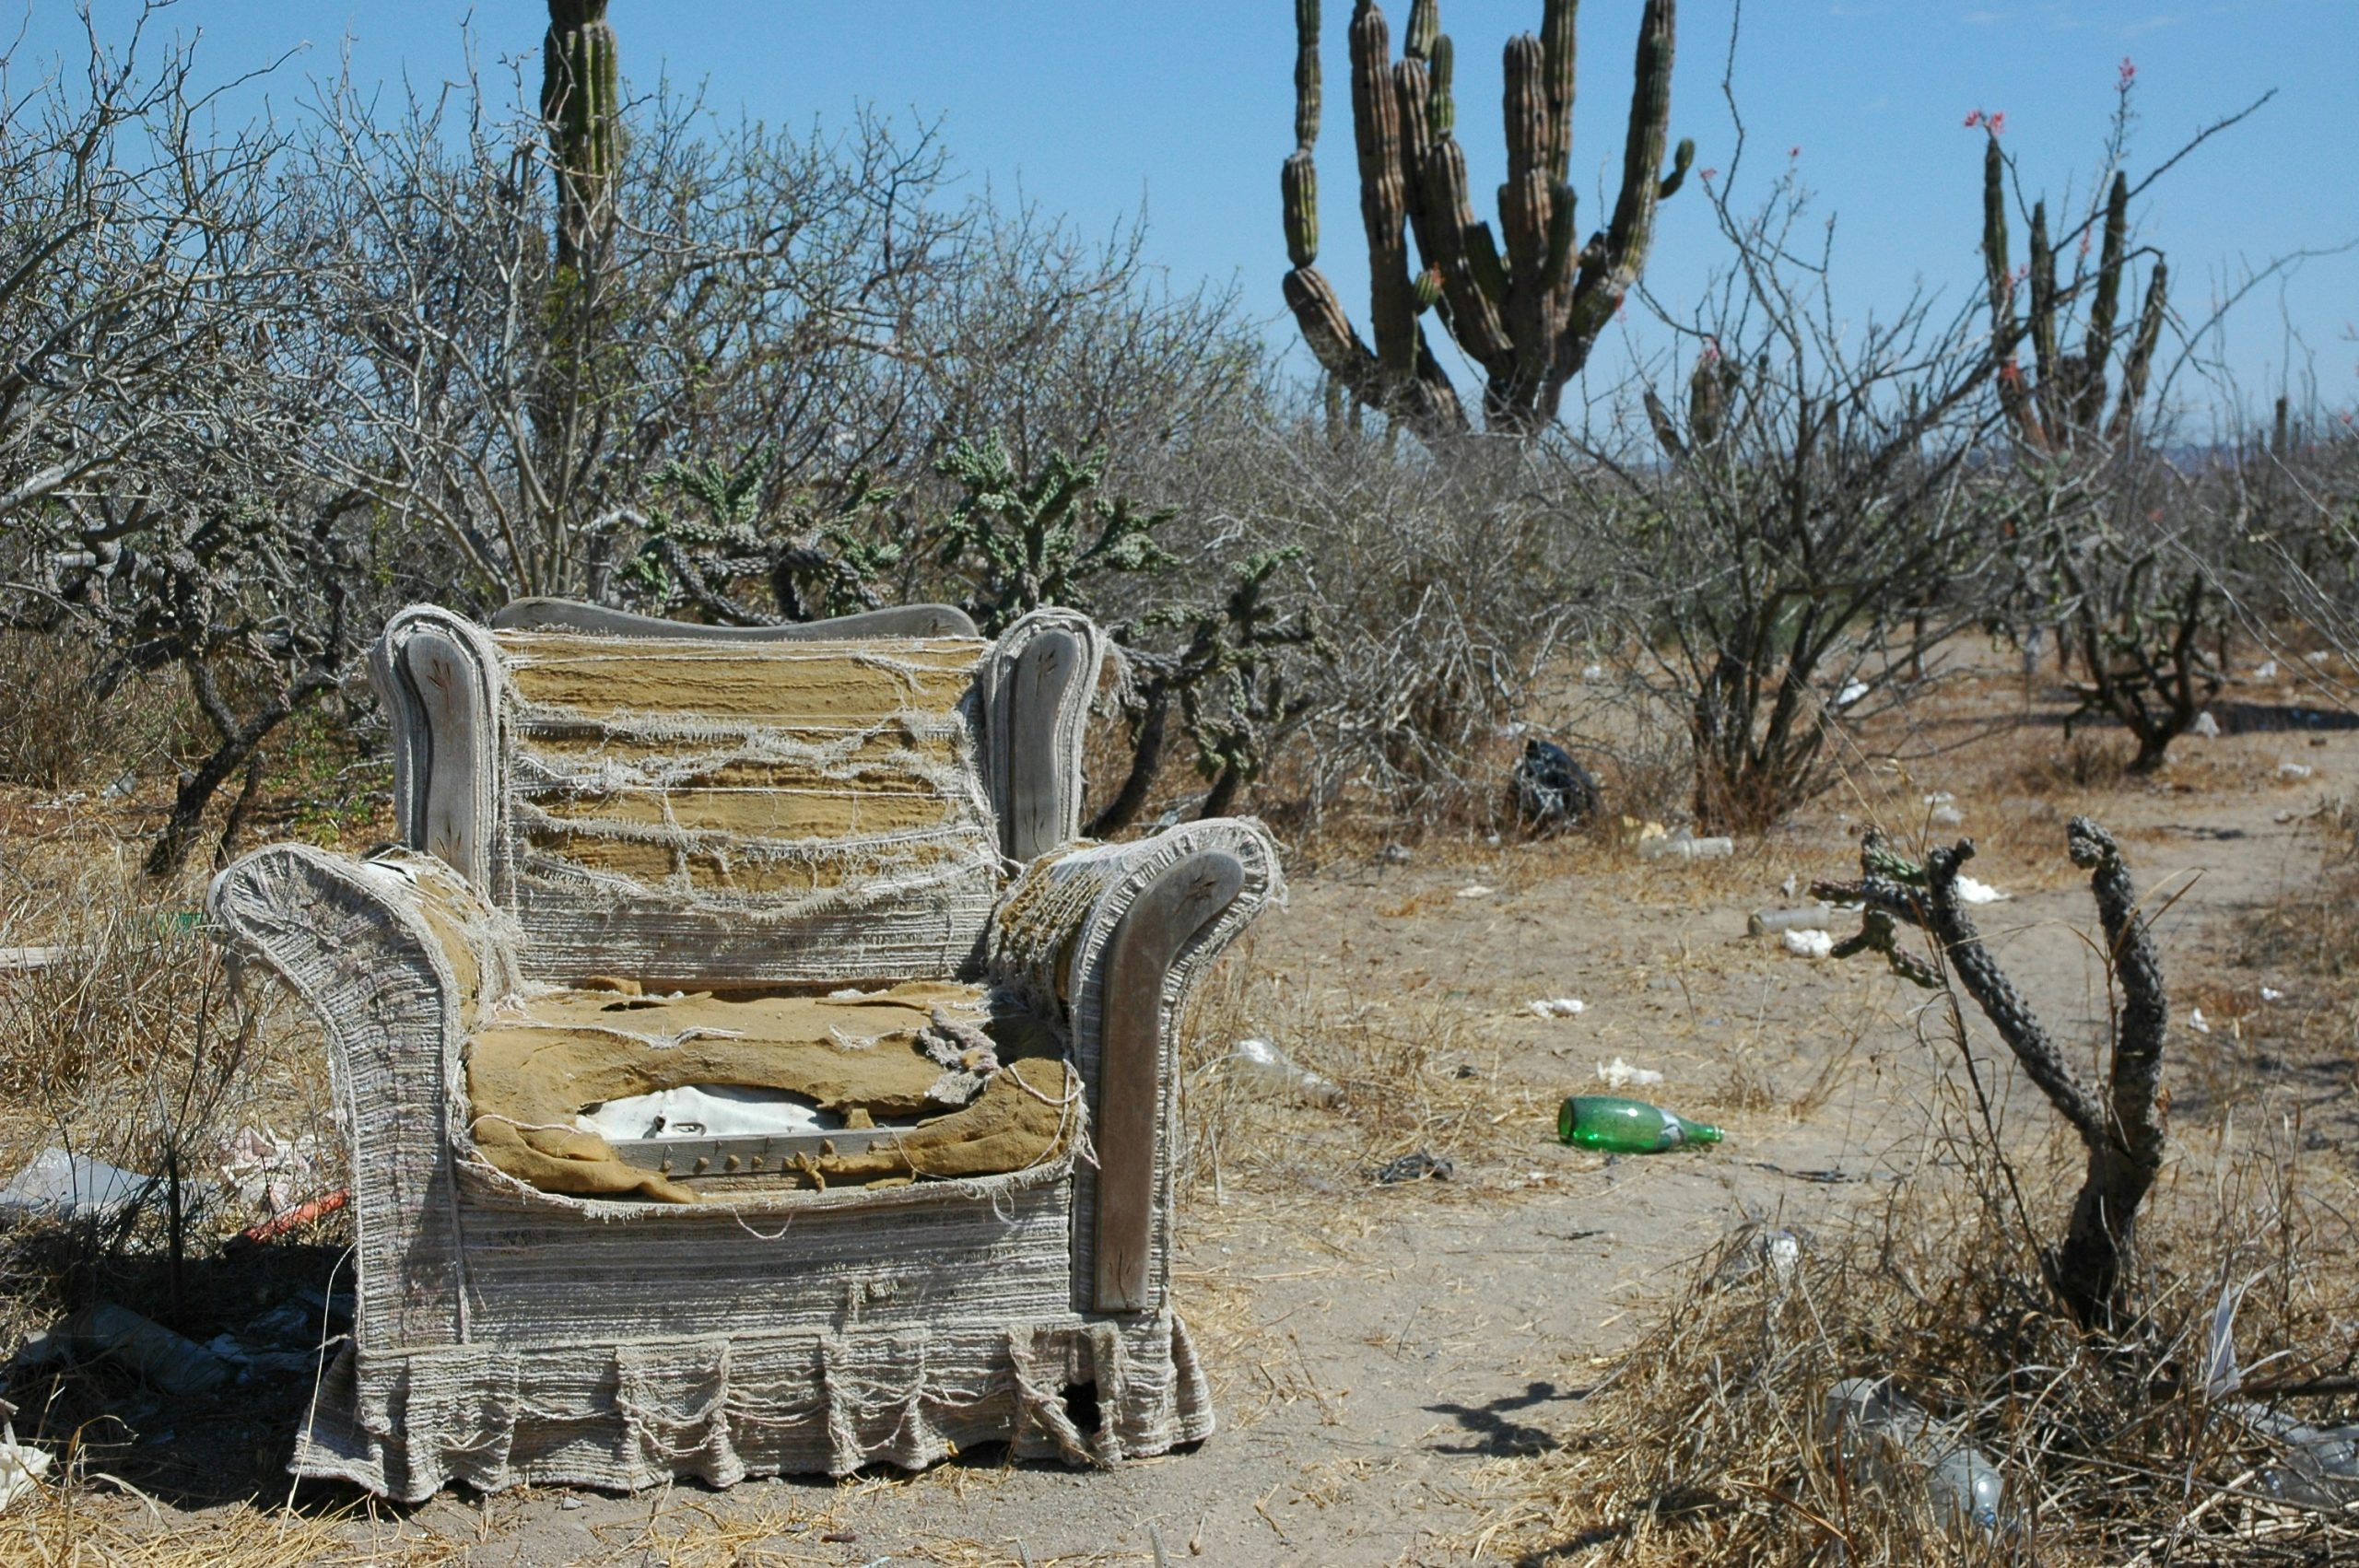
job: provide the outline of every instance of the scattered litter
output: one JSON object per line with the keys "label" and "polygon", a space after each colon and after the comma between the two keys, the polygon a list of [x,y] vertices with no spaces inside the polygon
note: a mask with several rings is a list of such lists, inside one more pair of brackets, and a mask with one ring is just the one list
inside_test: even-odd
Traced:
{"label": "scattered litter", "polygon": [[1290,1091],[1313,1103],[1332,1105],[1342,1099],[1342,1088],[1331,1079],[1299,1066],[1267,1040],[1253,1036],[1238,1040],[1228,1054],[1215,1061],[1229,1078],[1266,1089]]}
{"label": "scattered litter", "polygon": [[1956,796],[1951,791],[1937,791],[1921,796],[1921,803],[1929,807],[1937,806],[1954,803]]}
{"label": "scattered litter", "polygon": [[1636,1067],[1618,1056],[1610,1063],[1601,1063],[1597,1069],[1598,1076],[1610,1087],[1618,1090],[1628,1086],[1649,1087],[1657,1086],[1664,1083],[1664,1075],[1659,1071]]}
{"label": "scattered litter", "polygon": [[290,1208],[245,1229],[234,1239],[245,1245],[261,1245],[344,1208],[349,1203],[349,1188],[338,1188],[323,1196]]}
{"label": "scattered litter", "polygon": [[11,1422],[6,1418],[14,1414],[14,1407],[0,1400],[0,1513],[5,1511],[28,1492],[36,1490],[52,1461],[52,1456],[45,1451],[18,1444]]}
{"label": "scattered litter", "polygon": [[1578,998],[1538,999],[1527,1004],[1528,1010],[1537,1016],[1543,1018],[1569,1017],[1582,1013],[1586,1008],[1585,1001]]}
{"label": "scattered litter", "polygon": [[1961,902],[1972,905],[1982,905],[2010,900],[2012,895],[1967,876],[1959,875],[1955,883],[1957,895]]}
{"label": "scattered litter", "polygon": [[1781,933],[1782,944],[1789,953],[1810,959],[1823,959],[1831,955],[1835,944],[1832,933],[1823,929],[1788,929]]}
{"label": "scattered litter", "polygon": [[1790,872],[1780,884],[1781,895],[1790,899],[1795,896],[1799,883],[1797,876]]}
{"label": "scattered litter", "polygon": [[2222,732],[2217,719],[2207,709],[2197,717],[2189,731],[2192,736],[2207,739],[2218,738]]}
{"label": "scattered litter", "polygon": [[1672,833],[1639,837],[1637,848],[1640,859],[1650,862],[1664,860],[1687,861],[1731,858],[1734,848],[1733,840],[1726,837],[1695,837],[1689,828],[1683,827]]}
{"label": "scattered litter", "polygon": [[1934,1422],[1924,1409],[1898,1393],[1887,1378],[1848,1378],[1836,1384],[1826,1395],[1825,1429],[1831,1460],[1839,1468],[1893,1486],[1906,1470],[1922,1470],[1936,1522],[1946,1530],[1957,1531],[1969,1527],[1987,1533],[1998,1529],[2004,1483],[1996,1465],[1953,1429]]}
{"label": "scattered litter", "polygon": [[1757,911],[1748,918],[1748,934],[1757,936],[1790,930],[1825,930],[1831,923],[1833,913],[1831,905],[1822,902],[1814,905],[1783,909]]}
{"label": "scattered litter", "polygon": [[2329,650],[2312,650],[2303,656],[2306,661],[2317,666],[2323,666],[2329,661],[2330,655]]}
{"label": "scattered litter", "polygon": [[1458,889],[1454,896],[1462,899],[1470,899],[1489,896],[1496,890],[1486,884],[1474,883]]}
{"label": "scattered litter", "polygon": [[77,1359],[105,1357],[135,1372],[159,1391],[175,1396],[209,1392],[229,1380],[234,1367],[208,1349],[131,1310],[111,1303],[100,1303],[79,1310],[51,1329],[27,1342],[15,1358],[19,1365],[40,1365]]}
{"label": "scattered litter", "polygon": [[1582,681],[1587,684],[1596,684],[1604,680],[1606,672],[1601,663],[1590,663],[1584,666],[1581,673]]}
{"label": "scattered litter", "polygon": [[1560,1142],[1614,1153],[1651,1153],[1666,1152],[1692,1143],[1718,1143],[1724,1136],[1719,1129],[1689,1119],[1649,1102],[1612,1095],[1576,1095],[1566,1098],[1560,1107],[1557,1129]]}
{"label": "scattered litter", "polygon": [[585,1506],[583,1502],[578,1495],[569,1494],[561,1499],[558,1505],[562,1511],[578,1511]]}
{"label": "scattered litter", "polygon": [[101,798],[109,802],[121,802],[130,798],[137,789],[138,779],[135,771],[124,771],[101,790]]}
{"label": "scattered litter", "polygon": [[2314,770],[2310,766],[2289,762],[2281,762],[2276,771],[2279,778],[2291,781],[2304,779],[2312,776]]}
{"label": "scattered litter", "polygon": [[1501,836],[1496,832],[1486,834],[1485,841],[1487,847],[1497,848],[1501,842]]}
{"label": "scattered litter", "polygon": [[1372,1179],[1379,1185],[1398,1185],[1426,1179],[1449,1180],[1454,1174],[1454,1163],[1448,1158],[1435,1156],[1424,1149],[1391,1159],[1375,1170]]}
{"label": "scattered litter", "polygon": [[2259,993],[2261,1000],[2265,1002],[2274,1002],[2283,1000],[2285,994],[2281,990],[2266,986],[2261,986]]}
{"label": "scattered litter", "polygon": [[1832,706],[1839,709],[1848,708],[1868,695],[1870,688],[1866,682],[1855,678],[1846,683],[1835,698]]}
{"label": "scattered litter", "polygon": [[2191,1009],[2187,1021],[2189,1028],[2198,1034],[2206,1035],[2211,1034],[2211,1026],[2199,1007]]}
{"label": "scattered litter", "polygon": [[2277,661],[2272,659],[2264,662],[2252,671],[2251,677],[2254,681],[2266,682],[2274,680],[2278,677],[2279,670]]}
{"label": "scattered litter", "polygon": [[1954,806],[1945,804],[1933,807],[1929,814],[1929,822],[1932,826],[1946,827],[1954,827],[1962,825],[1965,820],[1963,814]]}
{"label": "scattered litter", "polygon": [[1743,1244],[1728,1252],[1715,1271],[1715,1278],[1725,1283],[1766,1273],[1778,1285],[1789,1284],[1799,1268],[1805,1247],[1801,1235],[1787,1229],[1755,1230]]}
{"label": "scattered litter", "polygon": [[1510,795],[1519,822],[1530,830],[1577,825],[1595,815],[1601,802],[1599,788],[1590,774],[1561,746],[1535,736],[1526,738],[1523,754],[1510,774]]}
{"label": "scattered litter", "polygon": [[135,1173],[53,1146],[41,1150],[0,1192],[0,1214],[39,1213],[58,1217],[103,1217],[139,1200],[143,1195],[159,1187],[159,1178]]}
{"label": "scattered litter", "polygon": [[1414,859],[1414,852],[1405,845],[1393,843],[1385,845],[1379,852],[1379,859],[1386,864],[1407,864]]}
{"label": "scattered litter", "polygon": [[316,1373],[320,1366],[318,1351],[254,1349],[235,1334],[223,1332],[201,1347],[243,1375],[285,1376]]}
{"label": "scattered litter", "polygon": [[0,947],[0,973],[21,973],[47,969],[66,964],[85,950],[80,947],[59,945]]}
{"label": "scattered litter", "polygon": [[296,1201],[299,1194],[315,1192],[328,1179],[323,1165],[323,1152],[315,1134],[288,1140],[267,1127],[244,1127],[219,1145],[220,1173],[241,1204],[264,1218],[285,1211]]}
{"label": "scattered litter", "polygon": [[2272,1494],[2315,1507],[2341,1508],[2359,1495],[2359,1426],[2318,1428],[2249,1400],[2232,1398],[2243,1387],[2234,1340],[2234,1317],[2243,1295],[2259,1276],[2241,1283],[2224,1283],[2213,1314],[2207,1342],[2205,1363],[2206,1387],[2214,1410],[2229,1414],[2257,1434],[2283,1447],[2288,1461],[2287,1470],[2271,1469],[2262,1472],[2261,1482]]}

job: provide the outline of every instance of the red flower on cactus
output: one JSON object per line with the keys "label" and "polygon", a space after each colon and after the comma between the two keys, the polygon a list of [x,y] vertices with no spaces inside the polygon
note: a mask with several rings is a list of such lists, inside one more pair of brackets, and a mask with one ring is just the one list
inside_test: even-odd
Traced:
{"label": "red flower on cactus", "polygon": [[1720,171],[1716,167],[1708,167],[1700,170],[1700,178],[1708,183],[1715,180]]}
{"label": "red flower on cactus", "polygon": [[1985,123],[1989,135],[1994,138],[2002,135],[2004,130],[2005,115],[2004,111],[1994,111],[1988,116]]}
{"label": "red flower on cactus", "polygon": [[1982,109],[1978,108],[1969,111],[1966,116],[1963,123],[1964,128],[1974,129],[1981,126],[1985,118]]}
{"label": "red flower on cactus", "polygon": [[2023,377],[2018,362],[2011,357],[2002,363],[1998,371],[1999,380],[2004,384],[2012,388],[2020,388],[2023,383]]}
{"label": "red flower on cactus", "polygon": [[2118,65],[2118,89],[2126,90],[2133,82],[2137,74],[2137,68],[2131,57],[2124,56]]}
{"label": "red flower on cactus", "polygon": [[1716,337],[1708,335],[1705,339],[1702,354],[1703,360],[1707,363],[1718,362],[1721,356],[1721,351]]}

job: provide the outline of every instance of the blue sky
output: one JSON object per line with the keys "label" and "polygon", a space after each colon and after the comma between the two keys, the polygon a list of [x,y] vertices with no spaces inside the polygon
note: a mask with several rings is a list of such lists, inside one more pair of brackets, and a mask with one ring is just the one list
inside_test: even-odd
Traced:
{"label": "blue sky", "polygon": [[[1750,0],[1733,78],[1751,141],[1734,198],[1741,205],[1784,169],[1790,147],[1820,212],[1837,216],[1838,304],[1848,315],[1889,311],[1920,280],[1956,298],[1976,285],[1980,135],[1960,125],[1966,110],[2001,111],[2028,188],[2083,189],[2100,149],[2119,61],[2137,62],[2141,125],[2129,164],[2135,177],[2203,124],[2277,89],[2254,119],[2202,148],[2150,191],[2134,214],[2141,238],[2168,253],[2179,313],[2200,320],[2216,293],[2272,257],[2359,240],[2352,70],[2359,59],[2359,0]],[[1277,284],[1286,265],[1278,214],[1278,165],[1292,146],[1292,0],[1210,0],[1153,6],[1091,0],[613,0],[626,76],[706,79],[712,104],[779,123],[843,124],[856,104],[940,122],[968,182],[1024,193],[1097,231],[1146,204],[1152,258],[1179,283],[1237,281],[1252,313],[1290,342]],[[333,75],[347,37],[359,76],[431,83],[460,73],[467,25],[485,61],[536,52],[546,16],[541,0],[409,0],[364,7],[309,0],[181,0],[164,23],[200,35],[207,72],[227,75],[309,42],[265,90],[280,112],[293,109],[306,75]],[[2287,366],[2312,370],[2329,407],[2359,404],[2359,251],[2306,263],[2288,281],[2256,291],[2229,321],[2227,360],[2249,397],[2272,396]],[[1581,7],[1574,171],[1587,228],[1617,160],[1639,0],[1590,0]],[[1460,129],[1477,193],[1494,189],[1502,169],[1498,51],[1510,33],[1537,28],[1540,0],[1442,0],[1442,24],[1458,43]],[[1344,47],[1350,0],[1326,0],[1321,262],[1360,322],[1366,322]],[[1672,135],[1696,138],[1699,167],[1728,164],[1734,132],[1719,92],[1733,0],[1682,4]],[[1673,308],[1694,299],[1723,254],[1692,191],[1666,205],[1649,282]],[[36,54],[73,47],[78,35],[66,0],[30,0],[25,47]],[[121,28],[128,0],[96,0],[101,30]],[[1611,376],[1626,349],[1606,345],[1591,375]],[[1638,347],[1665,342],[1661,330],[1632,321]],[[1394,0],[1395,41],[1408,6]]]}

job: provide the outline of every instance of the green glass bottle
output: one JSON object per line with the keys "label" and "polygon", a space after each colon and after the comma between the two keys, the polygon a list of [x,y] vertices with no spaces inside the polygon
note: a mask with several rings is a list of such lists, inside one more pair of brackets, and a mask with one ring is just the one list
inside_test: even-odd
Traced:
{"label": "green glass bottle", "polygon": [[1653,1153],[1691,1144],[1719,1142],[1724,1135],[1719,1129],[1685,1118],[1649,1103],[1614,1095],[1577,1095],[1567,1098],[1560,1108],[1558,1130],[1561,1142],[1614,1153]]}

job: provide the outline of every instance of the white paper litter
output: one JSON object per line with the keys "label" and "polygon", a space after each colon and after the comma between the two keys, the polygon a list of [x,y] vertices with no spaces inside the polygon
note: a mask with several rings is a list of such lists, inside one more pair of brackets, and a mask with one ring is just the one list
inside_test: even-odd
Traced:
{"label": "white paper litter", "polygon": [[1834,700],[1833,706],[1838,708],[1848,708],[1866,696],[1870,689],[1866,683],[1853,678],[1844,685]]}
{"label": "white paper litter", "polygon": [[1582,679],[1585,683],[1593,684],[1602,681],[1605,675],[1604,667],[1597,662],[1584,665],[1582,672]]}
{"label": "white paper litter", "polygon": [[288,1140],[267,1126],[257,1129],[249,1125],[224,1141],[219,1147],[221,1175],[242,1204],[264,1216],[278,1214],[328,1184],[319,1137],[311,1133]]}
{"label": "white paper litter", "polygon": [[1781,932],[1782,944],[1789,953],[1811,959],[1824,959],[1831,954],[1835,942],[1832,933],[1824,930],[1789,929]]}
{"label": "white paper litter", "polygon": [[2299,780],[2312,777],[2313,769],[2308,766],[2288,761],[2281,763],[2276,771],[2280,778],[2289,780]]}
{"label": "white paper litter", "polygon": [[1931,825],[1953,827],[1962,825],[1965,820],[1962,813],[1953,805],[1944,804],[1934,807],[1928,814]]}
{"label": "white paper litter", "polygon": [[1955,883],[1958,897],[1964,903],[1975,905],[1988,904],[2009,900],[2012,895],[1967,876],[1960,875]]}
{"label": "white paper litter", "polygon": [[575,1117],[577,1128],[613,1140],[640,1140],[662,1137],[699,1138],[786,1135],[837,1129],[841,1118],[786,1092],[725,1084],[696,1084],[611,1100]]}
{"label": "white paper litter", "polygon": [[1612,1062],[1598,1064],[1597,1074],[1610,1088],[1659,1086],[1664,1082],[1664,1075],[1658,1071],[1635,1067],[1618,1055]]}
{"label": "white paper litter", "polygon": [[1457,890],[1455,896],[1461,899],[1468,899],[1489,896],[1496,891],[1492,886],[1477,883],[1468,885]]}
{"label": "white paper litter", "polygon": [[2275,1002],[2283,1000],[2285,993],[2273,988],[2264,986],[2259,989],[2260,999],[2265,1002]]}
{"label": "white paper litter", "polygon": [[12,1423],[0,1421],[0,1511],[4,1511],[29,1491],[35,1490],[51,1465],[52,1456],[45,1451],[20,1445],[15,1435]]}
{"label": "white paper litter", "polygon": [[2330,655],[2329,651],[2320,649],[2308,652],[2304,655],[2305,661],[2314,665],[2322,666],[2329,661]]}
{"label": "white paper litter", "polygon": [[2251,675],[2252,680],[2264,682],[2277,679],[2279,671],[2277,661],[2272,659],[2264,662],[2252,671]]}
{"label": "white paper litter", "polygon": [[1528,1010],[1537,1016],[1543,1018],[1569,1017],[1578,1015],[1585,1011],[1585,1002],[1578,998],[1537,999],[1527,1004]]}
{"label": "white paper litter", "polygon": [[2215,717],[2208,710],[2200,714],[2190,728],[2189,733],[2194,736],[2206,739],[2218,738],[2222,731]]}
{"label": "white paper litter", "polygon": [[2190,1010],[2187,1022],[2189,1028],[2199,1034],[2208,1035],[2211,1031],[2211,1026],[2199,1007]]}

